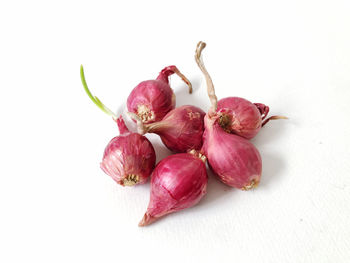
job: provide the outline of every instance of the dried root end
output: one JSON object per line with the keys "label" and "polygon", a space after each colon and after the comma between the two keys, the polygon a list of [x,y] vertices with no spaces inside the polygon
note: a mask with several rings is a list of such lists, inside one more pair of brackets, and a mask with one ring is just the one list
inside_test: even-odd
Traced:
{"label": "dried root end", "polygon": [[229,133],[233,132],[231,130],[231,119],[229,115],[225,114],[221,114],[219,119],[218,122],[222,129],[223,129],[227,132]]}
{"label": "dried root end", "polygon": [[126,186],[133,186],[139,182],[139,176],[134,174],[129,174],[131,175],[127,175],[123,180],[123,185]]}
{"label": "dried root end", "polygon": [[249,184],[241,188],[241,190],[242,190],[246,191],[257,187],[259,183],[259,181],[255,179],[253,179]]}
{"label": "dried root end", "polygon": [[153,111],[150,110],[147,106],[143,105],[139,105],[138,107],[137,114],[142,121],[143,123],[147,123],[155,120],[155,116]]}
{"label": "dried root end", "polygon": [[156,217],[154,217],[150,215],[147,213],[145,213],[144,217],[142,219],[139,223],[138,226],[141,227],[149,225],[158,220],[158,218]]}
{"label": "dried root end", "polygon": [[207,159],[205,155],[201,153],[196,151],[197,150],[192,149],[194,150],[189,151],[188,153],[189,153],[195,156],[200,159],[205,163]]}

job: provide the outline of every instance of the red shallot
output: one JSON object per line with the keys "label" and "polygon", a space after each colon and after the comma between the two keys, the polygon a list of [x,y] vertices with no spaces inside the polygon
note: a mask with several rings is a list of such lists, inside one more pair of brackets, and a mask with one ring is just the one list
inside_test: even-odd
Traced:
{"label": "red shallot", "polygon": [[[204,119],[205,129],[203,136],[203,144],[202,151],[208,159],[208,164],[221,181],[230,186],[246,190],[256,187],[259,183],[262,170],[262,163],[260,155],[258,151],[252,143],[246,139],[237,135],[226,132],[222,126],[222,121],[224,117],[230,116],[228,112],[226,116],[217,111],[217,100],[211,78],[201,60],[201,52],[206,43],[200,42],[198,43],[195,58],[198,65],[205,76],[207,83],[207,91],[212,105]],[[245,103],[250,103],[244,99],[238,101]]]}
{"label": "red shallot", "polygon": [[112,139],[108,144],[105,149],[102,161],[100,165],[101,169],[114,180],[119,184],[123,186],[132,186],[136,184],[140,184],[145,183],[148,178],[151,174],[155,165],[156,157],[154,149],[151,143],[146,137],[139,134],[130,132],[126,126],[121,115],[119,118],[96,97],[92,95],[87,85],[82,65],[80,71],[83,85],[86,92],[92,101],[103,111],[112,117],[117,123],[119,129],[120,135]]}
{"label": "red shallot", "polygon": [[127,100],[127,105],[128,111],[137,114],[141,120],[145,123],[150,123],[162,120],[165,115],[171,110],[175,108],[175,95],[169,84],[169,76],[175,73],[188,85],[189,89],[189,93],[192,93],[192,86],[189,80],[178,70],[176,66],[168,66],[161,71],[157,79],[144,81],[137,85],[132,91],[129,96]]}
{"label": "red shallot", "polygon": [[200,200],[206,193],[208,178],[205,165],[205,157],[195,151],[191,151],[190,153],[181,153],[172,155],[164,159],[157,165],[152,174],[151,183],[151,191],[149,204],[146,212],[143,218],[139,224],[139,226],[145,226],[168,214],[187,208],[191,207],[198,203]]}
{"label": "red shallot", "polygon": [[[190,150],[200,150],[202,145],[202,137],[204,129],[204,119],[205,113],[200,108],[189,105],[183,105],[185,106],[178,107],[170,111],[161,121],[148,124],[143,124],[142,122],[138,117],[138,131],[140,134],[151,133],[157,133],[167,148],[174,152],[186,152]],[[137,119],[137,116],[130,114],[132,118]]]}
{"label": "red shallot", "polygon": [[272,116],[266,119],[265,119],[269,111],[269,107],[260,103],[254,103],[254,104],[247,100],[239,97],[230,97],[222,99],[218,101],[215,92],[214,86],[212,80],[207,71],[202,61],[201,54],[206,45],[204,42],[199,42],[197,46],[195,57],[197,63],[206,78],[208,95],[209,95],[212,105],[210,110],[210,114],[215,112],[221,117],[218,121],[219,125],[227,132],[236,134],[248,139],[253,138],[268,121],[278,119],[288,119],[283,116]]}
{"label": "red shallot", "polygon": [[244,190],[248,190],[258,185],[262,171],[262,163],[260,155],[255,146],[248,140],[237,135],[225,132],[219,125],[220,115],[211,116],[210,118],[208,114],[205,117],[205,129],[203,137],[203,146],[202,150],[208,159],[208,162],[211,168],[217,175],[221,181],[230,186]]}

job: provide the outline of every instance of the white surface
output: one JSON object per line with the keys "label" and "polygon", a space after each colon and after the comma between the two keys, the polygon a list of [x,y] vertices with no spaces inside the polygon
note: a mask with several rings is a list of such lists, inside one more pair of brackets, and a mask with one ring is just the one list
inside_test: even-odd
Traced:
{"label": "white surface", "polygon": [[[216,1],[212,4],[205,4],[201,1],[94,1],[1,1],[0,6],[0,70],[1,106],[0,227],[0,262],[319,262],[349,262],[350,252],[350,161],[349,119],[350,79],[350,1],[263,1]],[[133,188],[121,188],[100,170],[99,165],[104,147],[118,131],[113,121],[90,102],[80,83],[79,66],[84,65],[87,80],[92,92],[114,110],[121,106],[130,91],[138,82],[155,77],[164,66],[175,64],[194,84],[194,94],[189,96],[182,82],[173,76],[172,84],[177,96],[177,105],[193,103],[207,110],[209,105],[202,76],[193,59],[196,44],[200,39],[208,43],[203,57],[215,83],[218,97],[239,96],[269,105],[273,114],[287,115],[290,120],[270,122],[253,141],[261,152],[263,160],[263,174],[261,185],[254,191],[244,192],[226,187],[210,175],[208,194],[198,206],[169,216],[150,227],[142,228],[136,227],[147,206],[149,195],[149,184]],[[149,136],[155,144],[159,156],[167,155],[156,136]]]}

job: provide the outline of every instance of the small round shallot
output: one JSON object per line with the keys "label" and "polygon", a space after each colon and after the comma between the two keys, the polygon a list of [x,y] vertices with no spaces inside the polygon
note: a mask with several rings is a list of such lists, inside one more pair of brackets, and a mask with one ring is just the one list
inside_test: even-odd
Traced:
{"label": "small round shallot", "polygon": [[133,186],[133,185],[145,183],[150,176],[155,166],[156,157],[154,149],[151,143],[146,137],[139,134],[130,132],[126,126],[121,115],[119,118],[96,97],[92,95],[88,87],[85,79],[83,67],[81,66],[80,72],[83,85],[86,92],[90,98],[100,109],[113,118],[117,123],[119,129],[120,135],[113,138],[108,144],[105,149],[102,162],[101,162],[100,166],[103,171],[119,184],[123,186]]}
{"label": "small round shallot", "polygon": [[145,123],[150,123],[162,120],[165,115],[171,110],[175,108],[176,102],[175,95],[169,84],[169,76],[173,74],[177,74],[189,87],[189,93],[192,93],[192,86],[189,80],[178,70],[176,66],[168,66],[163,69],[155,80],[150,80],[144,81],[138,84],[132,91],[129,96],[127,100],[127,105],[128,111],[133,113],[137,115]]}

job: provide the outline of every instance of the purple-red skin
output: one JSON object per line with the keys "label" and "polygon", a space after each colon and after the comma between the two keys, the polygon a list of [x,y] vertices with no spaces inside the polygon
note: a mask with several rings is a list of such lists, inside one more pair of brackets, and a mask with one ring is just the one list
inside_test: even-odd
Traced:
{"label": "purple-red skin", "polygon": [[153,146],[147,138],[137,133],[131,133],[126,126],[121,116],[116,120],[120,133],[120,135],[112,139],[105,148],[103,158],[100,166],[103,171],[119,184],[123,186],[131,186],[137,184],[144,184],[150,176],[155,166],[156,156]]}
{"label": "purple-red skin", "polygon": [[244,190],[248,190],[257,186],[260,180],[262,171],[262,163],[260,154],[254,145],[248,140],[237,135],[225,132],[220,126],[218,122],[220,116],[211,116],[205,115],[205,129],[203,137],[203,146],[202,151],[208,159],[208,163],[213,171],[222,182],[230,186]]}
{"label": "purple-red skin", "polygon": [[205,112],[199,108],[191,105],[183,105],[185,106],[178,107],[172,110],[164,117],[162,121],[153,123],[145,126],[146,132],[155,133],[159,135],[162,141],[166,147],[172,151],[177,153],[186,152],[190,150],[200,150],[202,146],[202,137],[204,130],[204,120]]}
{"label": "purple-red skin", "polygon": [[143,218],[139,224],[139,226],[145,226],[150,224],[162,217],[168,214],[187,208],[191,207],[198,203],[206,193],[208,178],[205,164],[205,160],[201,159],[204,156],[188,153],[181,153],[169,156],[161,161],[152,172],[150,201],[146,212]]}
{"label": "purple-red skin", "polygon": [[227,132],[236,134],[243,137],[247,139],[252,139],[260,130],[262,126],[262,122],[268,114],[269,107],[263,104],[259,103],[252,103],[244,98],[236,97],[228,97],[219,100],[217,104],[217,113],[222,117],[219,121],[220,126]]}
{"label": "purple-red skin", "polygon": [[175,66],[168,66],[161,71],[157,79],[144,81],[137,85],[132,91],[129,96],[127,100],[127,105],[128,111],[137,114],[145,124],[154,122],[162,120],[165,115],[171,110],[175,108],[176,100],[175,95],[169,84],[169,76],[175,73],[182,75],[183,79],[190,87],[190,94],[191,92],[191,85],[188,81],[179,71]]}

